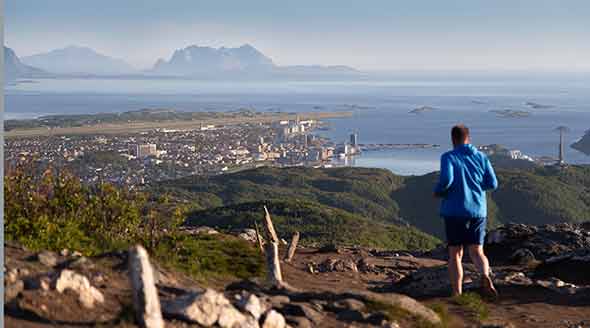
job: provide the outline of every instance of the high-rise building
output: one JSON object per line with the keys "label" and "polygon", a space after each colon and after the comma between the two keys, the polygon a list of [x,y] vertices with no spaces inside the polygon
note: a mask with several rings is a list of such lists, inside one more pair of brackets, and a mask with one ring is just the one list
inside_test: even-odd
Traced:
{"label": "high-rise building", "polygon": [[136,147],[136,156],[139,158],[143,158],[151,156],[157,156],[157,149],[156,144],[138,144]]}
{"label": "high-rise building", "polygon": [[358,133],[355,132],[355,133],[350,134],[350,142],[351,146],[356,147],[358,146]]}

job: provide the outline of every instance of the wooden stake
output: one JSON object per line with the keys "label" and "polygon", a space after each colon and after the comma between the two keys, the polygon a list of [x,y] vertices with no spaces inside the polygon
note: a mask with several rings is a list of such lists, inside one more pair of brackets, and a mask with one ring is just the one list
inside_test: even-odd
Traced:
{"label": "wooden stake", "polygon": [[265,214],[265,218],[266,226],[269,237],[271,241],[278,244],[279,243],[279,239],[274,228],[270,215],[266,206],[264,206]]}
{"label": "wooden stake", "polygon": [[269,236],[268,241],[265,247],[269,282],[274,286],[280,288],[284,288],[284,285],[280,266],[279,255],[279,240],[273,225],[268,209],[264,205],[265,215],[265,224],[266,230]]}
{"label": "wooden stake", "polygon": [[273,242],[266,243],[266,257],[268,269],[268,280],[273,286],[278,287],[283,287],[283,280],[280,265],[278,248],[278,244]]}
{"label": "wooden stake", "polygon": [[296,251],[297,245],[300,238],[300,234],[297,230],[293,235],[293,236],[289,245],[288,250],[285,256],[285,262],[290,262],[292,259]]}
{"label": "wooden stake", "polygon": [[260,234],[259,228],[256,221],[255,220],[255,225],[256,237],[259,248],[262,253],[264,253],[264,250],[262,238]]}

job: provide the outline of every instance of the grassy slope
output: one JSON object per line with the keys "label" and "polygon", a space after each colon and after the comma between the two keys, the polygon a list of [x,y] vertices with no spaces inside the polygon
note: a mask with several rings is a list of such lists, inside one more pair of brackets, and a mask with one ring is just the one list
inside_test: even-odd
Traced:
{"label": "grassy slope", "polygon": [[[319,208],[317,213],[328,213],[329,209],[337,208],[355,216],[355,220],[366,220],[395,224],[406,221],[426,232],[438,236],[443,236],[443,224],[438,215],[439,202],[432,197],[431,190],[437,178],[437,173],[422,176],[402,177],[383,169],[351,168],[317,169],[303,168],[278,169],[274,168],[261,168],[237,173],[206,178],[200,177],[191,177],[165,183],[158,189],[168,191],[179,198],[187,200],[197,209],[208,210],[209,215],[216,217],[211,208],[263,201],[268,202],[302,202]],[[532,171],[497,171],[501,187],[491,195],[489,206],[490,226],[510,221],[540,224],[565,221],[578,222],[590,219],[590,167],[575,166],[562,170],[542,168]],[[330,216],[322,214],[325,220]]]}

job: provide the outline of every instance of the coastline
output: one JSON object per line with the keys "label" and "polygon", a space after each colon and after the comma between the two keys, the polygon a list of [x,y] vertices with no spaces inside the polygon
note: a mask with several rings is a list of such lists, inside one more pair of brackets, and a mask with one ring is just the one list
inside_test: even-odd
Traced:
{"label": "coastline", "polygon": [[90,126],[72,127],[45,128],[23,129],[16,129],[5,132],[5,138],[44,136],[85,135],[100,134],[119,134],[143,132],[158,129],[196,129],[203,125],[232,125],[248,123],[269,123],[282,120],[294,120],[298,118],[302,120],[318,120],[332,118],[347,118],[353,116],[353,112],[347,111],[340,111],[338,112],[312,112],[290,113],[262,113],[254,117],[224,118],[217,118],[197,120],[175,120],[159,122],[116,123],[108,124],[99,124]]}

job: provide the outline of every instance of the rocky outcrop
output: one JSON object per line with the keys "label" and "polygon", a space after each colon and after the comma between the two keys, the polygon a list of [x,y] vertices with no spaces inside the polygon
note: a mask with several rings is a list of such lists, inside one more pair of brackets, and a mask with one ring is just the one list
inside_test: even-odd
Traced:
{"label": "rocky outcrop", "polygon": [[576,225],[568,223],[538,226],[519,224],[508,224],[498,229],[489,232],[486,239],[485,251],[494,265],[502,265],[519,264],[524,255],[530,260],[534,259],[541,261],[557,256],[590,249],[590,229],[582,225]]}
{"label": "rocky outcrop", "polygon": [[77,293],[80,301],[83,306],[87,308],[93,308],[96,303],[104,303],[104,296],[98,289],[90,285],[88,278],[71,270],[65,269],[58,274],[54,282],[55,290],[62,294],[66,290],[71,290]]}

